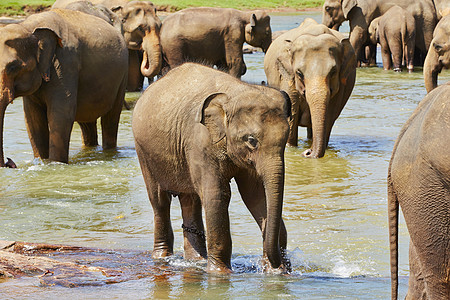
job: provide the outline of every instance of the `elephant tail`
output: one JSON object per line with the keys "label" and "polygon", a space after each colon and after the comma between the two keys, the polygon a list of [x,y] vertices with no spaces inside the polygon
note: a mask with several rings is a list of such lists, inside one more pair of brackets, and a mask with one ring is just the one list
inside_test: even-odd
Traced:
{"label": "elephant tail", "polygon": [[398,293],[398,231],[399,209],[399,204],[398,199],[393,186],[390,167],[389,166],[388,181],[388,213],[389,233],[390,255],[391,282],[391,299],[397,299]]}

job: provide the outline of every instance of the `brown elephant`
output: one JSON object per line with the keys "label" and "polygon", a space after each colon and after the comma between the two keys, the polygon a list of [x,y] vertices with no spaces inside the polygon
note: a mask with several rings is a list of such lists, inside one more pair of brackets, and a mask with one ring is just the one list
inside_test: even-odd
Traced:
{"label": "brown elephant", "polygon": [[428,93],[433,89],[437,87],[437,81],[438,75],[442,70],[443,68],[450,69],[450,14],[443,17],[439,22],[434,31],[431,46],[426,57],[423,70],[424,76],[425,86]]}
{"label": "brown elephant", "polygon": [[397,5],[405,9],[414,16],[416,25],[416,38],[415,45],[417,49],[415,53],[418,58],[417,64],[422,65],[432,39],[433,31],[438,21],[438,18],[433,0],[417,0],[413,1],[407,0],[325,0],[323,7],[323,12],[322,23],[331,28],[338,28],[343,21],[349,20],[350,24],[350,41],[358,57],[363,57],[363,53],[365,46],[370,44],[368,33],[368,29],[372,20],[386,13],[392,6]]}
{"label": "brown elephant", "polygon": [[354,51],[348,40],[342,34],[308,18],[298,27],[291,30],[277,38],[268,49],[264,61],[264,70],[266,74],[269,86],[276,87],[289,94],[292,104],[292,119],[290,125],[290,132],[288,144],[296,147],[298,143],[298,126],[308,127],[308,138],[312,138],[312,146],[302,154],[307,157],[317,158],[323,156],[327,147],[333,124],[340,114],[348,99],[353,89],[356,75],[356,59]]}
{"label": "brown elephant", "polygon": [[[171,195],[178,195],[182,209],[185,258],[208,258],[207,272],[231,273],[231,257],[232,249],[228,208],[231,194],[230,181],[234,177],[243,200],[262,231],[264,256],[267,268],[287,271],[289,264],[285,256],[287,236],[282,217],[282,210],[284,183],[284,152],[289,130],[290,103],[287,96],[274,89],[247,84],[227,74],[202,65],[186,63],[170,71],[163,77],[147,88],[135,106],[132,122],[132,126],[137,153],[154,214],[154,240],[153,259],[173,254],[173,233],[170,220]],[[202,206],[205,212],[207,251],[206,249],[202,213]]]}
{"label": "brown elephant", "polygon": [[187,61],[199,62],[219,68],[238,78],[245,74],[246,68],[243,57],[243,45],[245,41],[252,46],[261,48],[265,53],[272,40],[271,36],[270,17],[262,10],[244,12],[228,8],[220,8],[203,7],[185,9],[170,15],[164,21],[161,30],[161,43],[165,59],[170,69]]}
{"label": "brown elephant", "polygon": [[410,237],[410,254],[409,258],[410,270],[409,287],[406,299],[450,299],[450,236],[449,232],[450,224],[450,158],[448,150],[450,145],[450,82],[436,88],[426,95],[403,127],[395,144],[388,172],[388,202],[390,246],[392,293],[392,299],[397,299],[398,281],[398,233],[399,207],[401,207]]}
{"label": "brown elephant", "polygon": [[160,40],[160,34],[161,22],[156,13],[156,9],[152,2],[146,1],[111,0],[90,0],[95,4],[101,4],[107,7],[117,14],[123,23],[124,36],[129,52],[129,67],[127,91],[137,91],[142,89],[143,85],[144,77],[147,77],[151,81],[160,72],[162,64],[162,56]]}
{"label": "brown elephant", "polygon": [[[103,20],[77,11],[55,9],[48,12],[32,15],[20,24],[8,25],[0,29],[0,108],[0,136],[3,136],[4,115],[7,105],[18,97],[23,96],[23,101],[26,125],[35,157],[67,163],[68,159],[70,136],[74,120],[80,124],[84,145],[93,146],[98,144],[97,139],[96,120],[101,117],[102,133],[102,144],[105,149],[116,147],[119,119],[124,98],[127,75],[127,48],[119,32]],[[4,166],[3,145],[1,141],[0,146],[0,166]],[[85,28],[95,28],[94,32]]]}
{"label": "brown elephant", "polygon": [[371,42],[375,44],[379,42],[381,46],[381,54],[383,62],[383,66],[385,70],[393,70],[398,72],[402,72],[403,60],[409,72],[412,72],[414,68],[415,32],[415,19],[411,13],[397,5],[395,5],[380,17],[375,18],[370,25],[368,31]]}

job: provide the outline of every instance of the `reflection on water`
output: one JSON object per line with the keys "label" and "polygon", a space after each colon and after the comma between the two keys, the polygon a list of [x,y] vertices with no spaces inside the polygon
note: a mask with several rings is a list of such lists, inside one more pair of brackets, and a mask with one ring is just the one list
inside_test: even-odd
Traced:
{"label": "reflection on water", "polygon": [[[69,165],[34,160],[24,124],[22,102],[19,98],[8,107],[5,122],[5,155],[12,158],[20,168],[0,170],[0,239],[33,242],[60,243],[117,250],[119,257],[132,250],[138,253],[113,265],[128,268],[140,268],[139,278],[109,285],[91,286],[67,290],[63,286],[42,287],[37,278],[10,280],[0,283],[1,294],[11,298],[66,298],[68,293],[75,298],[94,298],[101,294],[106,298],[162,299],[171,298],[272,298],[333,299],[341,297],[364,299],[388,299],[390,293],[386,199],[386,174],[393,144],[401,127],[425,94],[422,72],[419,68],[413,74],[388,72],[378,68],[365,68],[357,70],[357,81],[352,95],[333,129],[329,147],[324,158],[315,160],[302,158],[301,153],[309,147],[304,128],[299,129],[299,146],[286,148],[286,180],[284,209],[283,213],[288,233],[288,250],[294,272],[288,276],[261,274],[262,239],[258,227],[240,199],[234,182],[230,211],[233,252],[232,264],[235,273],[230,276],[212,276],[204,273],[204,263],[192,263],[182,259],[182,234],[180,208],[177,198],[172,203],[172,221],[175,234],[175,256],[161,262],[153,262],[147,252],[152,249],[153,232],[152,213],[138,164],[131,129],[131,111],[124,110],[121,119],[117,151],[103,151],[99,148],[82,149],[80,128],[76,125],[72,135]],[[400,225],[400,252],[401,298],[406,292],[408,269],[408,235],[403,221]],[[266,80],[262,67],[263,53],[244,55],[248,70],[243,79],[250,82],[260,82]],[[296,27],[308,15],[320,20],[320,14],[316,12],[296,15],[273,15],[272,22],[274,31]],[[440,83],[450,79],[450,72],[442,71]],[[139,97],[139,93],[129,93],[126,98],[130,101]]]}

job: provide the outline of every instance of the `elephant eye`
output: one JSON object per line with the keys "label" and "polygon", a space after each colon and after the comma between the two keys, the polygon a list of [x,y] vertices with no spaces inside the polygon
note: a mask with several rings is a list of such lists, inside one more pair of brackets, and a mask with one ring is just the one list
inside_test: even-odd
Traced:
{"label": "elephant eye", "polygon": [[296,70],[298,71],[296,72],[300,79],[303,80],[304,80],[304,75],[300,70]]}
{"label": "elephant eye", "polygon": [[246,142],[250,148],[255,149],[257,148],[258,144],[258,140],[252,135],[248,135],[244,137],[244,140],[246,140]]}
{"label": "elephant eye", "polygon": [[8,74],[12,74],[17,73],[20,69],[21,64],[17,61],[15,61],[8,64],[5,69]]}
{"label": "elephant eye", "polygon": [[330,12],[331,11],[331,7],[330,6],[326,6],[325,9],[325,11]]}

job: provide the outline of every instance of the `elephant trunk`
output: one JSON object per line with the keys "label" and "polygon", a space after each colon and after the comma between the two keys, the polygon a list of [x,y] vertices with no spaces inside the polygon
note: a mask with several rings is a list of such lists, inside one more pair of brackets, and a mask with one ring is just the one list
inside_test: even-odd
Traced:
{"label": "elephant trunk", "polygon": [[310,109],[312,128],[312,144],[310,149],[306,150],[303,154],[305,157],[314,158],[319,158],[324,156],[328,141],[328,132],[327,121],[331,123],[331,120],[327,120],[327,112],[330,95],[330,91],[325,78],[322,80],[315,80],[310,84],[306,83],[306,100]]}
{"label": "elephant trunk", "polygon": [[13,84],[8,84],[8,80],[5,75],[1,77],[0,86],[0,167],[5,167],[4,155],[3,146],[3,140],[4,122],[5,112],[8,105],[14,98],[12,91],[10,87]]}
{"label": "elephant trunk", "polygon": [[287,268],[284,264],[280,247],[280,230],[282,219],[282,210],[284,187],[284,163],[283,152],[276,156],[278,157],[266,159],[263,161],[270,161],[270,164],[257,164],[256,166],[258,174],[261,174],[264,185],[266,197],[267,213],[267,218],[264,229],[263,227],[264,250],[272,268],[284,270]]}
{"label": "elephant trunk", "polygon": [[425,87],[428,93],[429,92],[435,88],[437,87],[437,80],[438,74],[441,70],[442,68],[439,63],[439,56],[437,52],[433,49],[433,45],[432,45],[429,50],[424,63],[424,68],[423,70],[425,86]]}
{"label": "elephant trunk", "polygon": [[146,32],[147,33],[143,38],[142,46],[143,54],[143,58],[142,63],[140,68],[143,76],[151,78],[155,76],[160,72],[162,64],[162,53],[160,43],[160,39],[158,33],[154,30]]}

